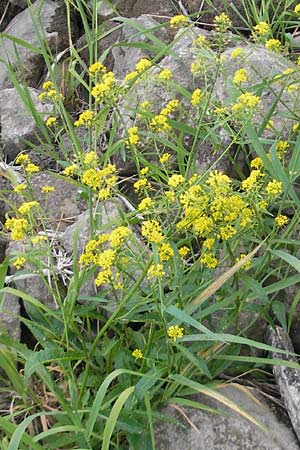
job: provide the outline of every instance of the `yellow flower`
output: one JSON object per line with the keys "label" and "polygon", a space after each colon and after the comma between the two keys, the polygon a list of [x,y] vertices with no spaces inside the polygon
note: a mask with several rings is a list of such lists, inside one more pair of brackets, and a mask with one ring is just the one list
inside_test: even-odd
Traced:
{"label": "yellow flower", "polygon": [[63,170],[63,174],[68,177],[70,177],[74,175],[75,175],[77,167],[75,164],[73,164],[67,167]]}
{"label": "yellow flower", "polygon": [[90,151],[85,154],[83,159],[84,163],[84,164],[89,165],[96,165],[98,161],[98,156],[96,152],[94,151]]}
{"label": "yellow flower", "polygon": [[184,177],[182,175],[178,174],[175,174],[171,176],[168,181],[168,186],[175,188],[182,184],[186,181]]}
{"label": "yellow flower", "polygon": [[231,225],[227,225],[225,226],[221,226],[219,232],[219,236],[221,239],[226,241],[227,240],[231,239],[237,232]]}
{"label": "yellow flower", "polygon": [[177,326],[179,325],[169,326],[167,333],[169,338],[176,342],[176,340],[182,337],[183,336],[184,328],[182,327]]}
{"label": "yellow flower", "polygon": [[154,203],[152,199],[150,197],[146,197],[139,203],[138,208],[139,211],[143,211],[148,210],[152,207],[153,207]]}
{"label": "yellow flower", "polygon": [[171,156],[170,154],[166,152],[167,153],[163,153],[159,160],[160,163],[163,164],[167,163],[169,160]]}
{"label": "yellow flower", "polygon": [[214,22],[216,26],[216,30],[222,32],[226,31],[226,30],[232,26],[232,23],[228,15],[223,12],[221,14],[214,17]]}
{"label": "yellow flower", "polygon": [[29,222],[25,219],[8,218],[5,223],[5,227],[9,230],[11,231],[11,238],[14,240],[22,240],[25,235],[29,227]]}
{"label": "yellow flower", "polygon": [[166,199],[170,202],[174,202],[175,200],[175,193],[172,191],[165,191],[165,195]]}
{"label": "yellow flower", "polygon": [[111,72],[108,72],[103,74],[101,82],[98,83],[93,87],[91,91],[91,95],[99,102],[105,100],[105,98],[110,96],[113,88],[114,87],[116,82],[114,73],[110,71]]}
{"label": "yellow flower", "polygon": [[164,243],[160,246],[159,251],[160,262],[161,261],[167,261],[172,257],[174,256],[174,252],[172,248],[169,243]]}
{"label": "yellow flower", "polygon": [[289,221],[288,217],[285,215],[280,215],[282,214],[275,216],[275,221],[278,226],[281,227],[285,226]]}
{"label": "yellow flower", "polygon": [[21,154],[17,156],[16,160],[16,164],[25,165],[29,164],[30,162],[30,160],[29,155],[25,154]]}
{"label": "yellow flower", "polygon": [[82,178],[82,182],[88,186],[94,189],[100,188],[100,187],[102,183],[102,177],[100,171],[97,170],[93,168],[90,168],[83,172]]}
{"label": "yellow flower", "polygon": [[128,148],[130,145],[136,145],[139,143],[140,139],[138,133],[138,128],[139,127],[135,126],[133,127],[132,127],[127,130],[128,134],[128,137],[125,143],[125,144]]}
{"label": "yellow flower", "polygon": [[54,87],[53,83],[51,81],[47,81],[43,83],[42,88],[45,91],[52,90]]}
{"label": "yellow flower", "polygon": [[20,184],[19,183],[16,187],[15,185],[14,191],[19,194],[20,193],[27,189],[27,185],[24,183]]}
{"label": "yellow flower", "polygon": [[142,178],[140,179],[134,183],[133,187],[134,187],[135,192],[139,193],[140,192],[144,190],[150,189],[151,188],[151,184],[149,182],[146,178]]}
{"label": "yellow flower", "polygon": [[178,251],[179,255],[183,258],[186,256],[187,256],[188,253],[190,253],[190,249],[186,246],[182,246]]}
{"label": "yellow flower", "polygon": [[106,68],[103,64],[99,62],[96,62],[91,65],[90,66],[88,70],[89,70],[89,74],[92,76],[94,76],[99,73],[103,73],[106,72]]}
{"label": "yellow flower", "polygon": [[207,45],[207,39],[205,35],[200,35],[195,39],[193,41],[193,45],[196,46],[200,47],[201,48]]}
{"label": "yellow flower", "polygon": [[27,260],[23,257],[18,257],[13,264],[16,268],[18,270],[23,267],[26,261]]}
{"label": "yellow flower", "polygon": [[188,20],[189,19],[185,16],[181,14],[182,15],[177,15],[171,18],[169,24],[171,28],[183,26],[187,24]]}
{"label": "yellow flower", "polygon": [[[242,267],[244,270],[248,270],[251,266],[251,259],[248,260],[248,261],[244,263]],[[246,257],[246,254],[245,253],[241,253],[237,259],[236,257],[236,262],[240,261],[241,260]]]}
{"label": "yellow flower", "polygon": [[143,357],[143,352],[139,349],[136,348],[132,353],[132,356],[136,359],[142,359]]}
{"label": "yellow flower", "polygon": [[141,175],[144,176],[147,174],[148,174],[149,170],[149,167],[145,167],[141,169],[140,172]]}
{"label": "yellow flower", "polygon": [[251,162],[250,165],[250,166],[252,169],[256,169],[260,170],[263,166],[263,162],[261,158],[259,157],[254,158]]}
{"label": "yellow flower", "polygon": [[270,27],[266,22],[262,21],[260,21],[254,28],[255,32],[259,35],[265,35],[269,33],[270,31]]}
{"label": "yellow flower", "polygon": [[265,46],[268,50],[275,51],[275,52],[280,50],[281,46],[281,42],[277,39],[268,39],[265,44]]}
{"label": "yellow flower", "polygon": [[171,127],[168,123],[168,120],[166,116],[162,114],[157,114],[159,115],[154,116],[151,121],[150,124],[151,127],[156,129],[158,132],[167,131],[171,129]]}
{"label": "yellow flower", "polygon": [[294,10],[295,14],[299,14],[300,12],[300,4],[299,2],[296,6],[295,4]]}
{"label": "yellow flower", "polygon": [[46,194],[55,192],[55,187],[53,186],[45,185],[47,186],[43,186],[41,189],[41,192]]}
{"label": "yellow flower", "polygon": [[111,269],[109,268],[100,272],[99,272],[95,280],[95,285],[98,287],[102,285],[110,282],[112,275]]}
{"label": "yellow flower", "polygon": [[86,110],[80,114],[79,119],[74,122],[74,126],[77,127],[84,126],[87,128],[91,126],[93,122],[94,114],[92,111],[88,110]]}
{"label": "yellow flower", "polygon": [[37,235],[39,236],[35,236],[31,238],[32,245],[33,244],[39,244],[43,242],[43,241],[47,241],[47,237],[44,235]]}
{"label": "yellow flower", "polygon": [[242,52],[242,48],[238,47],[234,49],[233,49],[231,54],[231,58],[235,59],[236,58],[240,56],[241,56]]}
{"label": "yellow flower", "polygon": [[39,167],[36,165],[32,163],[30,163],[26,166],[25,171],[29,174],[31,174],[39,172]]}
{"label": "yellow flower", "polygon": [[30,213],[32,209],[39,206],[39,203],[36,201],[29,201],[31,202],[26,202],[22,203],[18,210],[21,215],[26,215]]}
{"label": "yellow flower", "polygon": [[203,243],[203,247],[209,249],[207,250],[211,250],[213,248],[215,241],[215,239],[213,238],[207,238]]}
{"label": "yellow flower", "polygon": [[191,104],[194,106],[198,106],[200,103],[201,99],[203,95],[201,91],[202,90],[198,88],[193,91],[191,99]]}
{"label": "yellow flower", "polygon": [[249,176],[249,177],[242,181],[241,186],[243,190],[248,191],[252,190],[257,184],[264,175],[259,169],[256,169],[252,170]]}
{"label": "yellow flower", "polygon": [[248,82],[247,70],[244,68],[240,68],[242,69],[237,70],[234,75],[233,79],[233,83],[237,85],[241,85],[241,84],[246,82],[247,80]]}
{"label": "yellow flower", "polygon": [[208,268],[213,269],[217,267],[218,261],[213,255],[209,254],[205,254],[201,256],[200,261],[202,264]]}
{"label": "yellow flower", "polygon": [[113,249],[117,249],[121,247],[124,243],[126,239],[130,236],[131,232],[129,228],[124,226],[120,226],[115,229],[110,233],[109,238],[110,243]]}
{"label": "yellow flower", "polygon": [[161,227],[158,221],[154,220],[149,220],[144,222],[143,221],[141,233],[143,237],[145,237],[149,242],[154,243],[161,243],[164,239],[164,237],[162,233]]}
{"label": "yellow flower", "polygon": [[173,75],[171,70],[167,69],[163,69],[158,75],[158,79],[166,81],[172,78]]}
{"label": "yellow flower", "polygon": [[242,94],[237,98],[237,102],[232,105],[232,111],[235,112],[243,112],[243,111],[247,112],[250,110],[252,111],[259,103],[260,102],[260,98],[249,92],[246,92]]}
{"label": "yellow flower", "polygon": [[165,274],[164,270],[163,269],[163,265],[161,264],[151,264],[151,265],[148,270],[147,274],[147,278],[162,278]]}
{"label": "yellow flower", "polygon": [[143,72],[152,66],[152,64],[150,60],[145,58],[141,58],[137,63],[135,67],[136,72],[139,73]]}
{"label": "yellow flower", "polygon": [[283,183],[277,180],[274,179],[268,183],[266,187],[266,193],[272,196],[277,196],[281,194],[283,189]]}
{"label": "yellow flower", "polygon": [[57,119],[54,117],[50,117],[46,120],[45,124],[46,122],[46,126],[50,127],[54,125],[56,123]]}
{"label": "yellow flower", "polygon": [[132,71],[134,72],[131,72],[127,74],[126,75],[124,79],[125,81],[129,81],[133,79],[138,76],[138,72],[136,71]]}
{"label": "yellow flower", "polygon": [[276,149],[278,154],[279,159],[283,158],[283,157],[287,151],[287,150],[289,147],[289,143],[286,141],[281,141],[283,140],[279,141],[278,141],[276,145]]}

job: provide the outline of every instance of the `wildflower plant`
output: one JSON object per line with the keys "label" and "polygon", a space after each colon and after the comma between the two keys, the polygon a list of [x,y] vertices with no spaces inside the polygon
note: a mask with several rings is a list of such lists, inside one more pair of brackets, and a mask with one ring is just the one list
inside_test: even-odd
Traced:
{"label": "wildflower plant", "polygon": [[[12,186],[2,233],[21,247],[2,264],[2,295],[13,294],[23,299],[29,315],[21,320],[35,339],[35,348],[12,341],[6,334],[0,335],[1,347],[9,364],[3,365],[10,380],[1,380],[4,389],[13,394],[15,412],[4,415],[0,436],[4,444],[17,431],[24,448],[75,448],[98,449],[100,440],[103,448],[141,448],[145,441],[152,446],[154,412],[168,402],[185,402],[184,394],[196,392],[192,381],[211,385],[226,370],[237,375],[263,365],[266,359],[254,358],[249,362],[239,355],[247,347],[275,350],[251,339],[247,332],[258,318],[273,323],[269,311],[280,287],[295,283],[293,259],[289,259],[288,249],[295,244],[291,236],[298,222],[299,200],[294,187],[299,177],[297,166],[299,158],[298,128],[294,127],[288,138],[261,139],[261,132],[250,120],[264,102],[260,86],[251,86],[251,71],[247,66],[237,69],[231,81],[231,96],[222,104],[211,95],[222,66],[223,46],[232,27],[231,18],[225,13],[217,14],[210,39],[195,33],[190,71],[194,81],[193,90],[180,86],[172,70],[160,66],[159,59],[141,58],[122,80],[105,65],[104,55],[97,57],[95,44],[102,36],[96,20],[96,1],[93,1],[93,16],[88,36],[89,64],[70,46],[71,60],[83,70],[76,78],[88,99],[76,113],[67,110],[64,97],[57,87],[47,50],[42,53],[52,78],[41,86],[40,101],[50,101],[53,109],[40,126],[46,125],[46,141],[61,146],[62,156],[54,155],[57,166],[52,182],[39,189],[45,203],[38,199],[34,187],[35,176],[42,170],[26,152],[19,154],[6,174]],[[62,249],[61,234],[47,222],[47,199],[58,194],[55,184],[57,178],[77,188],[79,198],[85,202],[88,233],[81,235],[82,223],[75,228],[72,255]],[[237,170],[235,175],[215,167],[199,170],[197,164],[197,147],[209,139],[217,147],[220,143],[219,129],[228,131],[230,143],[219,158],[229,159]],[[14,269],[14,280],[39,278],[55,301],[53,310],[24,292],[9,285],[11,278],[4,273],[10,263]],[[268,21],[260,20],[252,29],[257,42],[262,42],[272,51],[280,51]],[[180,13],[162,25],[181,33],[190,32],[191,20]],[[229,152],[233,144],[244,154],[246,165],[241,169]],[[162,104],[154,104],[151,97],[153,84],[164,93]],[[142,89],[145,95],[135,108],[129,105],[137,89]],[[244,49],[236,46],[229,56],[235,61],[243,57]],[[255,313],[246,325],[239,320],[243,313]],[[66,151],[62,137],[64,132],[71,142],[71,151]],[[76,1],[80,15],[88,23],[81,1]],[[135,168],[124,175],[124,167],[128,160]],[[269,116],[262,131],[273,125]]]}

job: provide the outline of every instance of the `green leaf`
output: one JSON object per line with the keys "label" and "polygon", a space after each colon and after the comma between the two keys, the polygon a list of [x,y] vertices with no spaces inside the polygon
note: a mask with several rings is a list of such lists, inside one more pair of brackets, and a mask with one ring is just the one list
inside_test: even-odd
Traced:
{"label": "green leaf", "polygon": [[118,417],[122,408],[124,404],[132,393],[134,392],[135,386],[131,386],[123,391],[120,395],[118,399],[115,403],[113,407],[106,423],[103,435],[103,440],[101,450],[109,450],[110,440],[116,425]]}
{"label": "green leaf", "polygon": [[281,250],[271,250],[271,252],[273,255],[278,257],[285,261],[290,265],[297,271],[300,273],[300,260],[294,256],[290,255],[290,254],[285,252]]}

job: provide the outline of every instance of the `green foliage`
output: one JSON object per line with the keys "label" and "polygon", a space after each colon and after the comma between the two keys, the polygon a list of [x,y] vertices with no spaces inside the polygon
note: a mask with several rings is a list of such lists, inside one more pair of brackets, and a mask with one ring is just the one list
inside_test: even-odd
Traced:
{"label": "green foliage", "polygon": [[[1,312],[5,314],[5,300],[9,294],[22,299],[29,317],[21,317],[22,323],[35,339],[34,349],[12,340],[4,331],[0,336],[0,392],[9,393],[13,407],[0,417],[2,449],[69,449],[94,450],[155,448],[155,424],[157,420],[176,421],[159,412],[163,406],[172,403],[212,411],[207,406],[186,397],[198,391],[215,399],[260,426],[253,417],[219,393],[220,375],[225,372],[234,376],[276,364],[299,369],[298,363],[267,357],[276,349],[250,338],[250,329],[260,321],[273,325],[277,321],[289,332],[300,298],[296,294],[288,314],[278,292],[299,283],[298,242],[295,238],[299,220],[299,200],[297,192],[300,140],[297,127],[290,131],[288,139],[264,137],[277,104],[289,87],[288,74],[279,74],[282,90],[257,127],[252,120],[260,104],[264,84],[253,85],[250,93],[243,88],[244,73],[240,71],[229,82],[229,98],[222,104],[213,97],[212,92],[222,68],[221,56],[232,24],[226,15],[216,17],[210,39],[201,38],[184,15],[148,30],[130,19],[117,17],[118,24],[106,31],[105,24],[98,24],[96,0],[89,9],[83,0],[66,1],[70,41],[67,75],[59,87],[56,76],[57,60],[47,47],[38,17],[31,15],[40,44],[38,48],[5,34],[0,37],[42,55],[49,77],[42,87],[40,101],[51,102],[52,112],[48,118],[38,114],[26,85],[20,84],[12,66],[7,64],[10,77],[28,111],[35,119],[40,131],[40,142],[57,164],[57,171],[50,172],[53,177],[77,187],[80,198],[86,202],[89,231],[83,254],[79,245],[84,223],[78,225],[73,235],[73,255],[63,255],[60,266],[53,251],[55,240],[47,224],[47,200],[43,208],[34,196],[34,174],[40,170],[26,153],[20,154],[5,174],[19,199],[11,205],[4,224],[5,233],[23,245],[0,265]],[[251,1],[245,2],[243,20],[256,43],[266,45],[270,38],[282,38],[282,52],[289,56],[289,34],[296,20],[290,2],[261,2],[260,8]],[[131,43],[119,42],[114,46],[141,49],[156,55],[151,59],[143,58],[124,80],[118,80],[104,65],[109,49],[98,55],[98,43],[123,24],[131,25],[137,31]],[[174,81],[174,75],[159,65],[163,57],[174,55],[173,45],[179,35],[168,45],[155,36],[156,31],[165,27],[180,27],[181,31],[194,33],[194,58],[191,67],[195,83],[193,92]],[[10,282],[39,276],[57,307],[50,308],[24,291],[9,286]],[[71,37],[71,8],[79,13],[87,41],[83,49],[76,48]],[[208,141],[219,154],[213,166],[200,171],[197,167],[197,151]],[[150,101],[141,103],[135,92],[139,89],[150,96],[154,86],[167,96],[163,105],[151,105]],[[236,173],[234,178],[215,170],[216,163],[229,160]],[[79,95],[85,96],[85,107],[76,115],[70,107]],[[233,149],[244,156],[247,168],[239,167]],[[95,295],[85,295],[82,289],[88,283],[95,285]],[[266,36],[255,28],[260,21],[270,25]],[[220,134],[221,129],[229,135],[230,143],[224,146]],[[15,265],[16,274],[7,277],[8,264]],[[131,175],[122,176],[122,167],[130,164]],[[45,197],[54,192],[52,184],[43,191]],[[254,348],[261,356],[244,356]],[[71,142],[71,151],[67,150],[63,135]],[[99,154],[99,144],[105,142],[105,151]],[[196,85],[200,78],[205,87],[200,90]],[[87,50],[88,61],[83,59],[82,50]],[[137,42],[145,34],[148,42]]]}

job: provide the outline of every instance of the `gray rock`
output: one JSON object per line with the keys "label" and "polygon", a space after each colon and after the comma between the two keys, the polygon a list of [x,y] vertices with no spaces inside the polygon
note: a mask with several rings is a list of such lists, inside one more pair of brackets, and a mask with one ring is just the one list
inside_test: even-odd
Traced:
{"label": "gray rock", "polygon": [[19,317],[20,315],[20,303],[18,298],[13,295],[5,293],[0,303],[0,335],[3,331],[8,333],[9,336],[18,341],[20,340],[21,334],[21,326]]}
{"label": "gray rock", "polygon": [[27,0],[0,0],[0,32],[3,32],[13,18],[20,12],[27,7]]}
{"label": "gray rock", "polygon": [[[47,228],[59,232],[64,231],[68,226],[76,221],[78,217],[86,208],[86,201],[80,198],[80,194],[76,185],[69,183],[63,179],[57,178],[45,172],[41,172],[34,175],[31,180],[33,191],[33,198],[39,202],[45,214],[44,223]],[[22,199],[14,193],[10,193],[10,201],[17,206],[21,203]],[[47,194],[42,193],[42,188],[45,186],[53,186],[56,190]]]}
{"label": "gray rock", "polygon": [[[118,46],[113,48],[112,52],[114,59],[114,72],[119,79],[123,79],[127,73],[133,71],[137,62],[142,58],[152,58],[156,55],[145,49],[132,47],[126,47],[126,43],[125,46]],[[162,28],[155,31],[150,31],[159,25],[157,21],[145,15],[142,15],[136,19],[132,19],[132,22],[135,22],[137,26],[150,32],[162,41],[168,44],[169,40],[166,31]],[[125,22],[121,38],[121,42],[131,43],[135,42],[151,44],[153,45],[153,42],[148,38],[146,34],[142,34],[139,30],[128,23]]]}
{"label": "gray rock", "polygon": [[[281,366],[273,366],[273,372],[282,398],[288,413],[295,432],[300,442],[300,411],[299,407],[300,403],[300,371],[292,368]],[[276,326],[275,329],[269,327],[268,330],[267,343],[274,347],[279,348],[288,352],[294,353],[294,348],[288,335],[283,328]],[[290,355],[279,354],[273,351],[272,357],[278,359],[296,362],[296,358]]]}
{"label": "gray rock", "polygon": [[115,6],[118,11],[120,15],[127,17],[138,17],[144,14],[149,14],[162,21],[166,21],[167,18],[176,14],[178,10],[175,3],[171,0],[163,0],[165,1],[157,0],[146,1],[142,0],[112,0],[111,3]]}
{"label": "gray rock", "polygon": [[299,446],[292,431],[278,419],[263,399],[253,389],[249,390],[249,396],[243,391],[233,387],[223,387],[216,392],[237,404],[247,413],[267,429],[267,433],[256,425],[217,401],[200,393],[193,399],[206,405],[228,413],[224,416],[201,410],[180,406],[181,413],[169,405],[163,412],[178,419],[178,425],[162,422],[156,425],[156,450],[258,450],[299,450]]}
{"label": "gray rock", "polygon": [[[16,157],[18,153],[26,148],[25,140],[32,142],[37,142],[36,137],[38,130],[35,120],[31,113],[27,110],[20,97],[18,91],[14,88],[0,90],[0,114],[1,136],[1,141],[3,150],[3,154],[9,162]],[[46,117],[52,109],[51,105],[47,103],[41,104],[38,99],[39,91],[29,87],[29,91],[33,103],[37,111],[42,117]]]}
{"label": "gray rock", "polygon": [[[236,97],[242,92],[230,85],[236,70],[243,68],[247,69],[248,81],[243,84],[243,91],[248,91],[255,92],[255,88],[265,84],[260,96],[261,102],[251,120],[253,124],[259,126],[275,104],[274,112],[271,117],[274,124],[273,126],[276,132],[270,131],[265,132],[264,136],[273,138],[280,135],[281,140],[288,134],[293,124],[298,120],[293,113],[299,107],[300,99],[295,93],[289,94],[286,88],[291,84],[300,80],[297,67],[280,54],[270,51],[263,47],[251,44],[243,48],[242,56],[234,59],[230,57],[232,48],[226,50],[221,56],[224,60],[220,74],[215,84],[213,94],[217,100],[223,103],[234,102]],[[280,80],[276,79],[276,76],[281,76],[284,71],[292,68],[296,72],[286,76]]]}
{"label": "gray rock", "polygon": [[[32,6],[27,8],[16,16],[10,23],[4,32],[18,39],[23,40],[35,47],[40,48],[38,37],[34,27],[39,28],[40,33],[46,37],[47,44],[54,55],[68,46],[68,35],[67,18],[62,1],[55,2],[51,0],[37,0]],[[29,86],[36,87],[41,79],[45,69],[45,64],[42,56],[26,47],[19,45],[16,46],[19,58],[15,54],[15,44],[9,38],[4,38],[0,50],[0,58],[9,63],[14,70],[18,78],[21,82],[25,82]],[[8,73],[4,64],[0,62],[0,89],[11,86]],[[77,31],[76,23],[74,20],[73,30],[75,36]]]}

